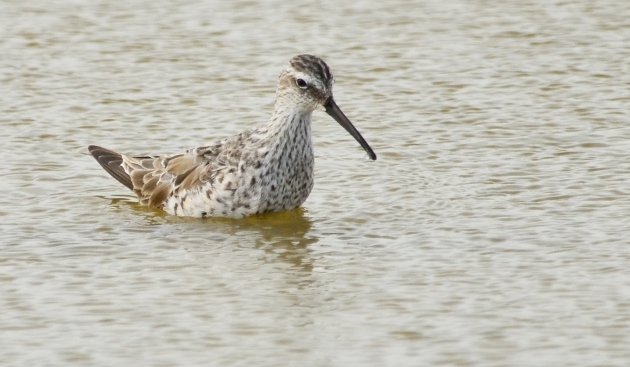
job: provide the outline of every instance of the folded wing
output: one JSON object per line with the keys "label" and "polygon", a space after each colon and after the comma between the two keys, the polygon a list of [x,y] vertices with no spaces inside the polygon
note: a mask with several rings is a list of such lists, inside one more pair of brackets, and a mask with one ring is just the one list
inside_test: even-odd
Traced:
{"label": "folded wing", "polygon": [[155,207],[161,207],[169,197],[181,190],[194,190],[203,186],[207,183],[212,181],[217,171],[221,170],[222,166],[218,160],[211,160],[207,158],[212,153],[209,147],[192,149],[184,153],[170,156],[154,156],[132,157],[120,154],[98,146],[89,146],[89,151],[106,171],[113,177],[131,190],[138,196],[141,203],[147,205]]}

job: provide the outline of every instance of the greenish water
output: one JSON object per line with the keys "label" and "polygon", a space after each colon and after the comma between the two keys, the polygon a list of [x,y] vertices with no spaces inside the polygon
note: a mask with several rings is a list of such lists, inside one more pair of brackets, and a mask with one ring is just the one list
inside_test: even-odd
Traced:
{"label": "greenish water", "polygon": [[[568,366],[627,366],[630,362],[630,187],[630,6],[618,1],[510,1],[497,3],[478,0],[409,2],[251,2],[141,1],[133,2],[33,1],[0,3],[0,143],[4,163],[0,166],[0,364],[8,366],[446,366]],[[291,56],[305,52],[321,55],[336,73],[335,98],[380,157],[374,163],[328,115],[316,113],[313,126],[316,158],[315,189],[301,210],[240,221],[176,219],[142,207],[86,154],[87,144],[98,144],[127,153],[171,153],[203,144],[265,121],[270,114],[277,75]]]}

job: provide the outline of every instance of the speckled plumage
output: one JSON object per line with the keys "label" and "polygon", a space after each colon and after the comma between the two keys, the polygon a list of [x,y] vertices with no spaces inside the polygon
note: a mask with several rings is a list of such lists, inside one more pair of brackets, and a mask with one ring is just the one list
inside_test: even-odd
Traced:
{"label": "speckled plumage", "polygon": [[214,144],[189,150],[183,153],[169,156],[134,157],[120,154],[97,146],[89,146],[89,151],[107,172],[135,193],[142,204],[160,208],[173,215],[198,217],[214,216],[239,217],[268,212],[294,209],[305,201],[313,186],[313,173],[314,159],[311,132],[311,115],[314,110],[323,106],[328,114],[335,118],[363,147],[372,159],[377,159],[373,151],[337,106],[332,97],[333,75],[322,59],[310,55],[298,55],[290,60],[288,67],[280,74],[273,114],[268,123],[221,140]]}

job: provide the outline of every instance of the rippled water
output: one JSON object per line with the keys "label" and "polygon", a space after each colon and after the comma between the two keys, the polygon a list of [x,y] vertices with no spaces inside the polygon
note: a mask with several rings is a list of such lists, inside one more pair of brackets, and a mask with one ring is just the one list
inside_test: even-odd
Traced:
{"label": "rippled water", "polygon": [[[321,2],[76,1],[0,2],[0,143],[3,157],[0,205],[0,364],[8,366],[133,366],[282,366],[561,365],[630,365],[630,158],[630,8],[624,1],[519,1]],[[380,156],[370,162],[357,144],[328,116],[317,112],[313,126],[316,149],[316,185],[302,210],[241,220],[197,220],[174,218],[137,206],[134,199],[86,154],[87,144],[98,144],[132,154],[177,152],[264,122],[270,113],[277,74],[291,56],[304,52],[322,55],[335,71],[337,101]]]}

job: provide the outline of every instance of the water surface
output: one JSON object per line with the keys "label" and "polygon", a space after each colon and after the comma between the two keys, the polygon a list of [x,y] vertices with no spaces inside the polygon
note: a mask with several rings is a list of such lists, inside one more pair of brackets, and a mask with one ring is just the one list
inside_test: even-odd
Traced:
{"label": "water surface", "polygon": [[[524,366],[627,366],[630,362],[630,158],[630,6],[618,1],[515,1],[335,2],[255,2],[139,1],[32,1],[0,3],[0,116],[2,156],[0,202],[0,361],[7,366],[61,365],[66,366],[439,366],[443,365]],[[179,152],[264,122],[270,113],[277,75],[291,56],[305,51],[326,58],[336,75],[335,98],[380,156],[374,163],[328,115],[317,112],[313,126],[316,154],[316,183],[311,195],[301,210],[237,221],[174,218],[142,207],[85,152],[90,143],[134,154]]]}

